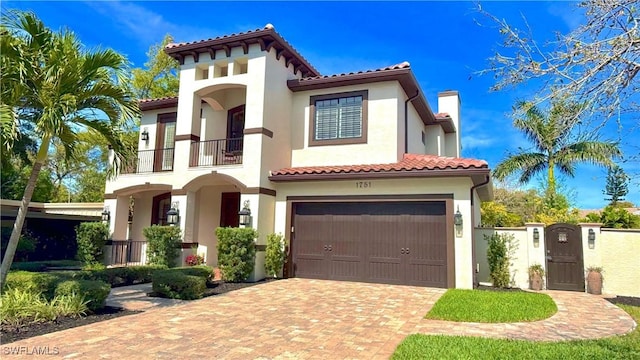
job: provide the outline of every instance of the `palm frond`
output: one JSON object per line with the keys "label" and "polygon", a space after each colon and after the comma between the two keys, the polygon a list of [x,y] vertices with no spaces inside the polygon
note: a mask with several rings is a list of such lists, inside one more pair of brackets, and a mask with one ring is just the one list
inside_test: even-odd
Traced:
{"label": "palm frond", "polygon": [[509,156],[497,165],[492,174],[499,180],[503,180],[513,174],[520,172],[527,172],[530,168],[538,172],[541,165],[543,170],[547,162],[546,155],[542,153],[522,153]]}

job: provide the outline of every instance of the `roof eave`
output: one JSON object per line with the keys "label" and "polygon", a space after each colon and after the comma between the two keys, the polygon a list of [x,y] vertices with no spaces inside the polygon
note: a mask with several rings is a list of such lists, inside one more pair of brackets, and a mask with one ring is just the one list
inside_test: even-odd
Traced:
{"label": "roof eave", "polygon": [[195,62],[198,62],[199,54],[208,52],[214,59],[215,51],[224,49],[230,52],[230,48],[239,46],[243,47],[246,55],[249,44],[260,44],[262,51],[268,51],[274,47],[278,53],[278,58],[284,54],[287,66],[291,64],[305,76],[318,76],[321,74],[272,28],[266,28],[241,34],[217,38],[199,42],[168,47],[164,48],[165,53],[179,61],[182,66],[186,56],[193,56]]}
{"label": "roof eave", "polygon": [[490,174],[490,170],[488,167],[480,168],[471,168],[439,169],[422,170],[400,171],[371,171],[328,173],[300,174],[289,174],[273,175],[269,176],[269,180],[276,182],[318,181],[325,180],[368,179],[403,178],[408,178],[421,177],[425,178],[434,177],[471,177],[473,181],[474,185],[481,183],[485,176]]}
{"label": "roof eave", "polygon": [[344,86],[366,84],[387,81],[398,81],[402,87],[407,97],[412,97],[419,91],[418,97],[411,101],[425,125],[441,125],[446,133],[455,132],[455,128],[452,121],[446,122],[438,121],[428,103],[411,69],[407,67],[408,68],[384,70],[350,74],[328,77],[322,77],[307,79],[293,79],[287,81],[287,85],[292,92],[304,91],[330,88]]}
{"label": "roof eave", "polygon": [[178,103],[178,97],[173,98],[159,99],[150,100],[142,102],[143,101],[139,102],[139,107],[141,111],[147,111],[161,109],[177,107]]}

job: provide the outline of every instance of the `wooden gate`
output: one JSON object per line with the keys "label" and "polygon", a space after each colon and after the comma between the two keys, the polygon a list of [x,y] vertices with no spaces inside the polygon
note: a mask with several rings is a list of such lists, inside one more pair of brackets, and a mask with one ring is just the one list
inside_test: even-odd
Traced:
{"label": "wooden gate", "polygon": [[546,260],[547,278],[547,288],[551,290],[559,290],[584,291],[584,276],[583,257],[581,231],[580,227],[570,224],[560,223],[548,226],[545,230]]}

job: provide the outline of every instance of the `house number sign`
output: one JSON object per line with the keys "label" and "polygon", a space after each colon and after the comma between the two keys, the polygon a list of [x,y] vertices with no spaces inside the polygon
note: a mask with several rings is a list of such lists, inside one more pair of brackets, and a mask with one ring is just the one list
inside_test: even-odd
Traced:
{"label": "house number sign", "polygon": [[356,187],[356,188],[361,189],[366,188],[370,188],[372,187],[372,183],[369,181],[357,181],[356,183],[355,181]]}
{"label": "house number sign", "polygon": [[561,243],[566,243],[567,241],[567,235],[568,234],[560,232],[562,233],[558,233],[558,242]]}

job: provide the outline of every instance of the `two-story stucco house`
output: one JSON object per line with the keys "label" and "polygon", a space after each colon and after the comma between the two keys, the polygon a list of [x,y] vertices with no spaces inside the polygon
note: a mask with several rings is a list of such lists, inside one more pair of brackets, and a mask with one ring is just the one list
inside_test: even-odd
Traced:
{"label": "two-story stucco house", "polygon": [[[259,231],[258,247],[261,251],[269,233],[282,233],[288,244],[287,276],[443,287],[472,288],[475,270],[473,228],[480,221],[480,201],[491,198],[490,171],[485,161],[460,158],[460,100],[456,90],[438,93],[438,111],[434,113],[407,62],[372,71],[323,76],[269,25],[262,29],[194,42],[168,45],[164,51],[181,63],[179,97],[143,100],[138,159],[123,168],[119,176],[106,184],[105,204],[111,210],[110,226],[114,240],[144,240],[142,229],[153,224],[166,224],[167,211],[173,206],[177,210],[186,248],[195,243],[209,265],[217,265],[215,229],[220,226],[238,226],[241,205],[247,203],[253,220],[251,225]],[[257,252],[255,278],[264,277],[264,251]],[[134,202],[133,217],[128,219],[130,197]]]}

